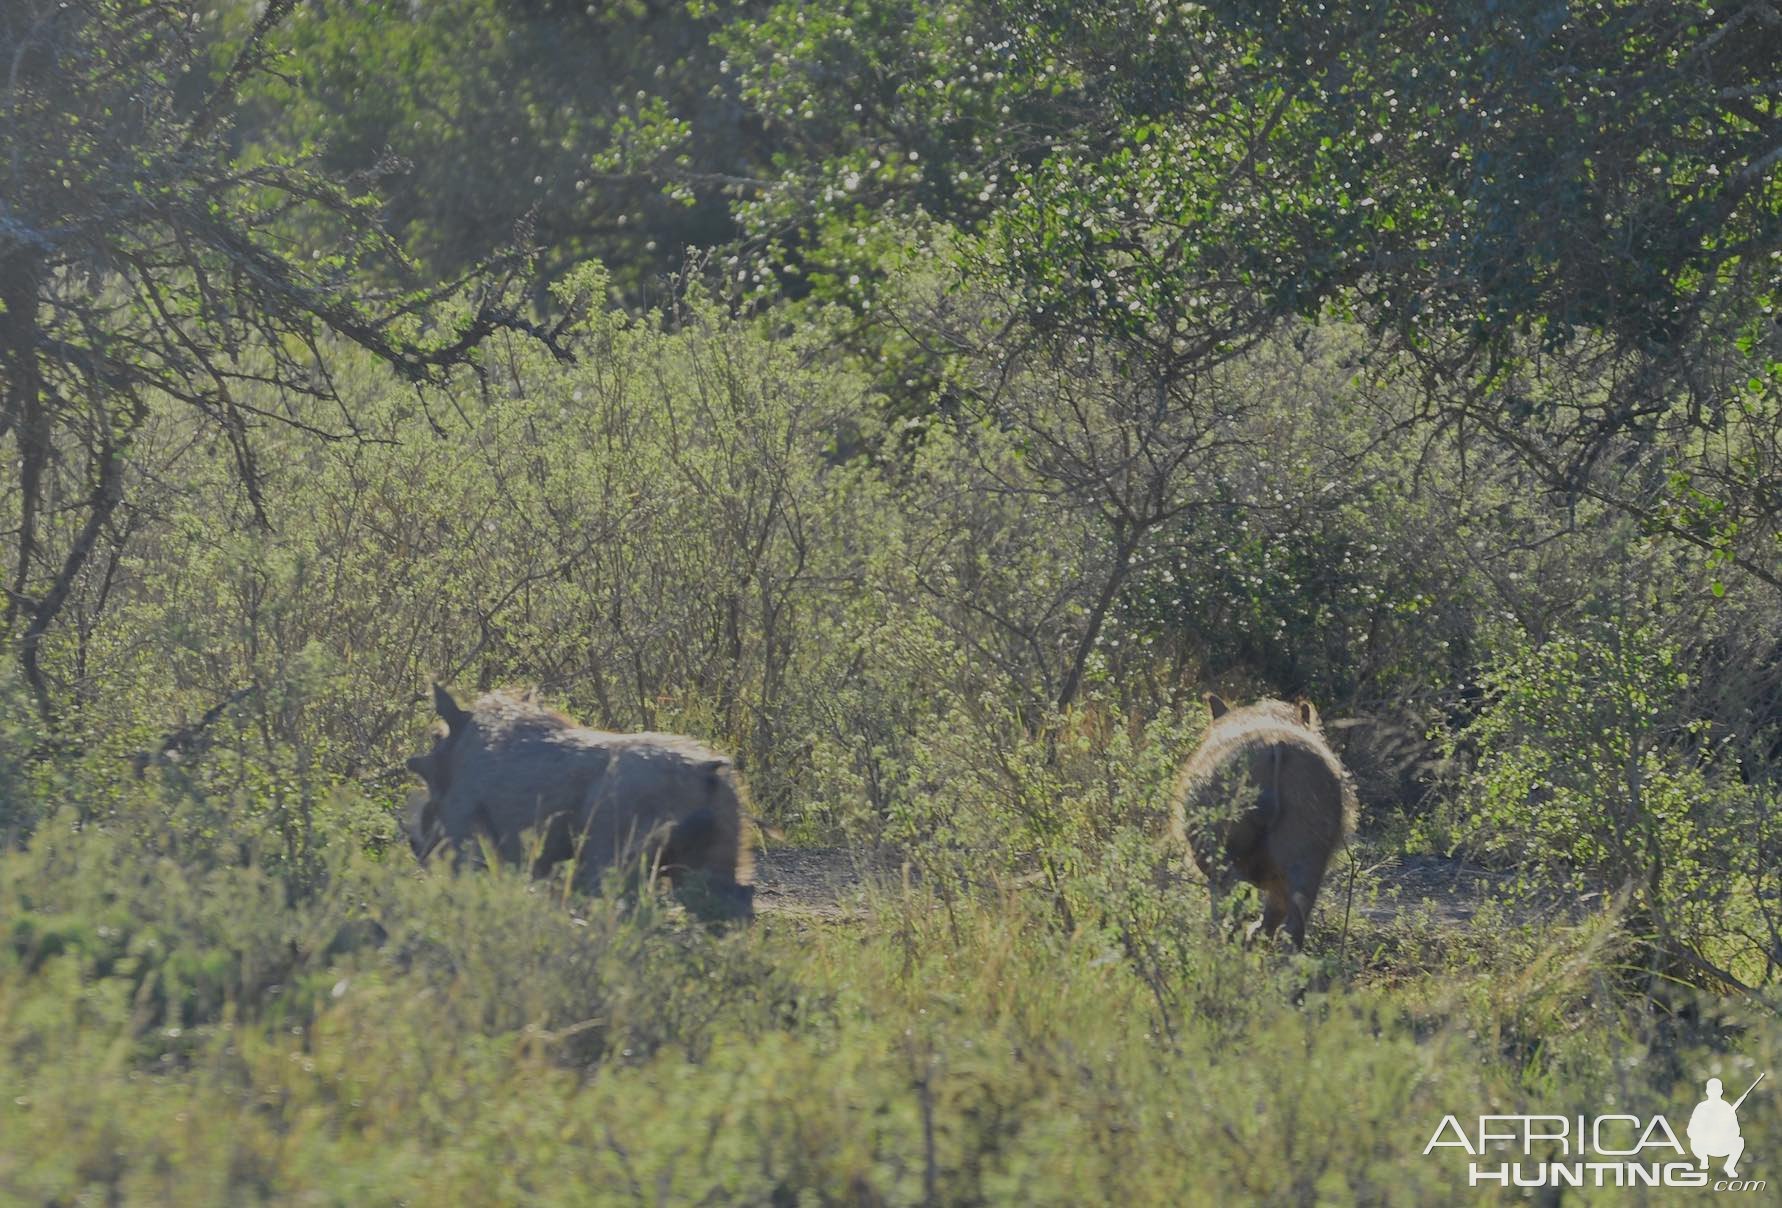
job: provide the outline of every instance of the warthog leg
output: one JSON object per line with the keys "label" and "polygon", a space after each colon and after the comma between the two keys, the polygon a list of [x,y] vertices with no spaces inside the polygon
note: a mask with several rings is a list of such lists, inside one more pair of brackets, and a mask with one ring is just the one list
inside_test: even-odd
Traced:
{"label": "warthog leg", "polygon": [[1253,942],[1259,938],[1267,939],[1273,936],[1286,921],[1291,926],[1293,907],[1283,881],[1277,877],[1268,879],[1260,885],[1264,901],[1263,915],[1251,924],[1246,933],[1246,943]]}
{"label": "warthog leg", "polygon": [[1285,874],[1289,906],[1286,924],[1296,946],[1303,950],[1305,931],[1323,879],[1326,862],[1325,856],[1308,856],[1288,864]]}

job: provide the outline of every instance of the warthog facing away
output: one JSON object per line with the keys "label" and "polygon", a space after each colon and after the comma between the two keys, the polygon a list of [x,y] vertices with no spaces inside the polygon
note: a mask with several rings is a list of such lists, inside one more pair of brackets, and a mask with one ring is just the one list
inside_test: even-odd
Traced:
{"label": "warthog facing away", "polygon": [[411,800],[406,829],[417,856],[424,861],[443,844],[463,857],[477,836],[487,838],[503,860],[518,865],[531,853],[535,876],[564,860],[576,860],[575,884],[584,891],[597,889],[604,871],[618,865],[647,864],[679,886],[698,880],[714,912],[747,917],[752,913],[752,873],[742,787],[729,759],[689,738],[659,733],[618,734],[588,729],[515,694],[492,692],[466,711],[438,684],[433,698],[444,729],[432,750],[407,762],[428,788]]}
{"label": "warthog facing away", "polygon": [[1216,898],[1240,878],[1261,888],[1265,903],[1263,917],[1248,932],[1269,936],[1285,925],[1296,947],[1303,947],[1305,928],[1331,855],[1355,825],[1356,799],[1351,780],[1322,735],[1315,708],[1308,702],[1263,701],[1233,710],[1215,694],[1205,697],[1213,720],[1200,745],[1181,769],[1174,789],[1172,822],[1176,840],[1186,843],[1203,873],[1210,878]]}

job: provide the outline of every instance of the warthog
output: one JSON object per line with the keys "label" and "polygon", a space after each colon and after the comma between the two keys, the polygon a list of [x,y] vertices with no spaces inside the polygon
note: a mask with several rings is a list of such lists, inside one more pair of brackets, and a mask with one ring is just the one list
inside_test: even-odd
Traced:
{"label": "warthog", "polygon": [[504,861],[518,865],[531,854],[535,876],[566,860],[576,860],[575,885],[584,890],[597,889],[604,871],[617,865],[648,865],[680,888],[686,881],[702,882],[702,897],[717,913],[745,916],[752,914],[752,865],[745,823],[745,792],[730,760],[690,738],[660,733],[617,734],[585,728],[516,694],[492,692],[466,711],[446,690],[435,684],[433,701],[444,728],[431,752],[408,759],[408,767],[426,783],[426,792],[411,798],[406,829],[417,856],[424,861],[440,846],[449,846],[460,858],[473,853],[475,837],[486,838]]}
{"label": "warthog", "polygon": [[1305,928],[1331,855],[1355,825],[1356,799],[1350,778],[1322,735],[1316,710],[1309,702],[1264,701],[1234,710],[1215,694],[1205,698],[1213,720],[1201,743],[1179,772],[1174,791],[1172,824],[1176,840],[1186,843],[1200,869],[1210,878],[1216,900],[1239,878],[1261,888],[1265,911],[1247,934],[1271,936],[1284,924],[1296,947],[1303,947]]}

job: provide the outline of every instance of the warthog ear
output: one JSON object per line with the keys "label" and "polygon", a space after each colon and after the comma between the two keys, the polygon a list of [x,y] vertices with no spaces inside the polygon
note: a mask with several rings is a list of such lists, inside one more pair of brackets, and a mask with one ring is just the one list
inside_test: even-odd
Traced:
{"label": "warthog ear", "polygon": [[1213,719],[1217,719],[1229,711],[1229,707],[1225,701],[1215,693],[1210,692],[1205,694],[1204,700]]}
{"label": "warthog ear", "polygon": [[433,686],[434,705],[441,719],[445,721],[448,731],[455,734],[469,718],[468,712],[464,710],[444,687],[436,682]]}
{"label": "warthog ear", "polygon": [[1313,703],[1309,700],[1302,698],[1297,702],[1299,714],[1302,724],[1309,728],[1317,729],[1319,725],[1319,715]]}

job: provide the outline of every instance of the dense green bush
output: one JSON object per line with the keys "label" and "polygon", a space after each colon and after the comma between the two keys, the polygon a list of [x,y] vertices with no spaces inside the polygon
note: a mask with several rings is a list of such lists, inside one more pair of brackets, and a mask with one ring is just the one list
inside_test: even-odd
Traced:
{"label": "dense green bush", "polygon": [[[1160,425],[1098,359],[1016,358],[971,342],[997,311],[975,296],[948,298],[919,270],[905,284],[906,313],[963,335],[955,379],[975,394],[1000,371],[1001,394],[920,429],[874,423],[865,378],[830,356],[820,328],[788,336],[696,292],[648,321],[596,310],[574,330],[575,364],[523,345],[484,355],[479,376],[422,399],[342,349],[335,377],[361,414],[365,439],[333,442],[299,428],[267,432],[269,533],[207,523],[237,500],[226,449],[192,446],[191,420],[177,409],[154,415],[146,431],[179,471],[142,481],[139,528],[109,579],[84,581],[71,600],[80,623],[52,633],[43,663],[74,704],[67,723],[90,768],[82,809],[105,798],[100,783],[148,757],[207,795],[272,823],[286,875],[305,877],[326,832],[343,827],[374,848],[390,833],[377,810],[341,805],[368,793],[388,809],[426,722],[425,683],[434,676],[468,689],[525,682],[596,726],[692,731],[737,753],[763,816],[806,837],[844,835],[901,845],[934,873],[1042,875],[1054,900],[1124,826],[1160,832],[1163,786],[1192,739],[1199,687],[1314,695],[1361,784],[1365,826],[1510,845],[1519,862],[1562,857],[1557,830],[1608,823],[1609,800],[1585,791],[1537,837],[1455,801],[1527,796],[1496,762],[1471,786],[1465,768],[1479,747],[1513,741],[1500,727],[1442,738],[1478,711],[1485,672],[1584,637],[1635,576],[1661,564],[1678,586],[1643,603],[1685,678],[1649,686],[1656,717],[1697,726],[1710,747],[1663,756],[1706,771],[1728,841],[1689,839],[1729,867],[1765,867],[1770,832],[1747,824],[1774,797],[1765,762],[1777,722],[1758,707],[1780,673],[1763,640],[1775,604],[1600,505],[1542,495],[1514,459],[1478,451],[1442,429],[1406,442],[1420,402],[1406,369],[1340,326],[1292,332],[1228,363],[1198,388],[1196,410]],[[1206,447],[1156,470],[1131,450],[1171,448],[1173,424]],[[1724,929],[1706,883],[1663,895],[1693,901],[1704,934]],[[157,751],[224,701],[189,750]],[[564,297],[606,291],[592,267],[564,284]],[[1513,740],[1583,749],[1585,729]],[[1621,858],[1593,870],[1617,885],[1634,867]]]}
{"label": "dense green bush", "polygon": [[1564,633],[1507,660],[1485,678],[1490,703],[1462,735],[1478,748],[1477,774],[1469,780],[1460,837],[1520,870],[1532,890],[1570,897],[1591,893],[1623,896],[1639,925],[1652,929],[1659,958],[1687,962],[1679,972],[1768,983],[1774,976],[1778,877],[1775,783],[1742,778],[1735,749],[1707,717],[1695,715],[1697,685],[1677,643],[1638,618],[1620,617],[1577,633]]}

